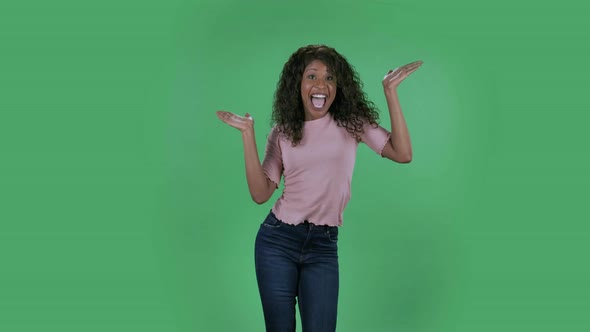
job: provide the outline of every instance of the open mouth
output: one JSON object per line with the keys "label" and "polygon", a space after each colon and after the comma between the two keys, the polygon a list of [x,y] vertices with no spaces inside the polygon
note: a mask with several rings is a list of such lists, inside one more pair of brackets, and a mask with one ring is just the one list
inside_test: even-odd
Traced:
{"label": "open mouth", "polygon": [[312,94],[311,99],[311,101],[314,107],[318,109],[322,109],[326,102],[327,95],[323,94]]}

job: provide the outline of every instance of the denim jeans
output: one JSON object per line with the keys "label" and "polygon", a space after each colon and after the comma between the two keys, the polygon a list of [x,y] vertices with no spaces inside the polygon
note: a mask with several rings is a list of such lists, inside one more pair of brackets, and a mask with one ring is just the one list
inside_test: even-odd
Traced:
{"label": "denim jeans", "polygon": [[333,332],[336,328],[339,281],[339,273],[337,247],[338,235],[338,227],[318,226],[307,222],[295,226],[281,222],[271,211],[261,225],[256,238],[255,249],[255,263],[257,280],[262,303],[267,332],[295,332],[295,307],[297,299],[300,312],[303,332]]}

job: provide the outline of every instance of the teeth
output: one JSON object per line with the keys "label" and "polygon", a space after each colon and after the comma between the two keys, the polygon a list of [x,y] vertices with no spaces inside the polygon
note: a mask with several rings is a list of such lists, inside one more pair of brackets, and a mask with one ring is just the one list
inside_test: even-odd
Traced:
{"label": "teeth", "polygon": [[312,97],[319,98],[327,98],[327,96],[323,94],[313,94]]}

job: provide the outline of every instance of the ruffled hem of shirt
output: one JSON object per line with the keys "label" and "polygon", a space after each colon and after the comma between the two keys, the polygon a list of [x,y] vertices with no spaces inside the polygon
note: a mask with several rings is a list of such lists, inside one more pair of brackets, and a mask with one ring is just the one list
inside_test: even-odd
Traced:
{"label": "ruffled hem of shirt", "polygon": [[[264,173],[267,179],[274,183],[276,187],[277,190],[279,187],[279,183],[278,183],[271,178],[266,172],[265,170]],[[279,181],[280,183],[280,178]]]}
{"label": "ruffled hem of shirt", "polygon": [[383,151],[385,147],[390,140],[391,134],[391,132],[389,132],[387,136],[387,138],[383,143],[379,151],[379,155],[383,158],[384,158],[383,153]]}
{"label": "ruffled hem of shirt", "polygon": [[[290,218],[290,216],[283,216],[279,217],[280,213],[278,215],[275,209],[275,205],[271,210],[279,220],[281,220],[283,223],[296,226],[304,223],[304,221],[296,222],[291,221],[296,218]],[[308,222],[312,223],[317,226],[328,226],[332,227],[336,226],[337,227],[341,227],[342,225],[342,221],[337,222],[334,226],[334,224],[321,223],[323,224],[317,223],[311,220],[308,220]]]}

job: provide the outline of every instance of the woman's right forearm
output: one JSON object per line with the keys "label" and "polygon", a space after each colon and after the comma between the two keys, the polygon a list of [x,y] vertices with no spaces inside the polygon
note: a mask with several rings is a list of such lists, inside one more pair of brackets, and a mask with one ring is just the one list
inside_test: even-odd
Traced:
{"label": "woman's right forearm", "polygon": [[268,201],[274,190],[274,185],[269,181],[264,172],[260,161],[257,149],[254,131],[254,129],[253,128],[242,131],[242,137],[243,141],[245,162],[247,182],[252,199],[258,204],[262,204]]}

